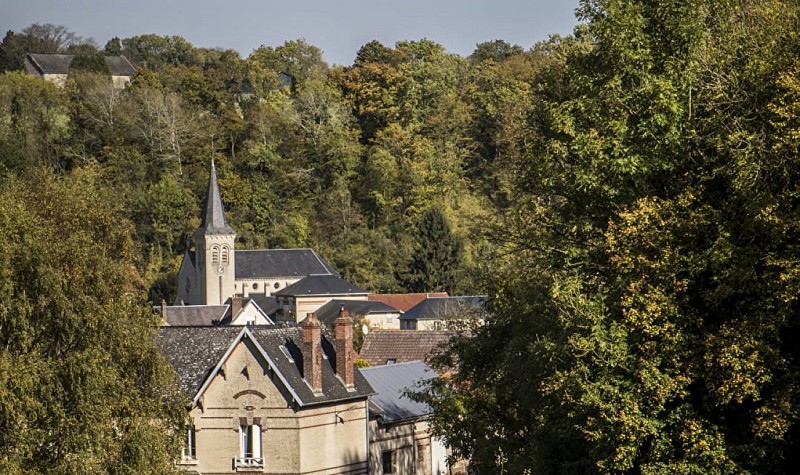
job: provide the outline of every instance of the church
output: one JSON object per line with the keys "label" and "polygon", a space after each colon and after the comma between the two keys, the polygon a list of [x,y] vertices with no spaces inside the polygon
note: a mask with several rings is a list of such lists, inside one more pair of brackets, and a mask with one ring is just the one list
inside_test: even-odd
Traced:
{"label": "church", "polygon": [[[288,306],[290,297],[300,281],[315,282],[318,288],[321,282],[327,296],[335,287],[335,298],[353,298],[366,301],[366,291],[344,281],[334,269],[313,250],[308,248],[290,249],[235,250],[236,232],[227,223],[218,186],[215,166],[212,162],[207,192],[203,205],[200,225],[194,234],[194,250],[187,249],[179,271],[176,306],[221,306],[234,297],[240,297],[261,302],[283,294]],[[305,315],[292,312],[295,321],[302,319]],[[311,307],[305,311],[314,311]]]}

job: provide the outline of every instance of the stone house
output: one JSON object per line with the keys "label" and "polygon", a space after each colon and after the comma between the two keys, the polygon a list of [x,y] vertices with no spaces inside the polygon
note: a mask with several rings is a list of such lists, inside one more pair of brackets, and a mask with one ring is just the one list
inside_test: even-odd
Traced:
{"label": "stone house", "polygon": [[[24,67],[28,73],[54,83],[60,87],[64,87],[69,74],[70,67],[75,55],[55,54],[40,54],[30,53],[25,56]],[[104,59],[112,80],[113,88],[118,89],[124,89],[130,81],[136,69],[125,56],[105,56]]]}
{"label": "stone house", "polygon": [[277,302],[280,309],[276,316],[276,322],[295,322],[303,318],[310,312],[316,312],[324,305],[333,300],[346,300],[366,302],[369,292],[366,290],[354,285],[335,275],[325,274],[327,275],[310,275],[283,289],[274,293]]}
{"label": "stone house", "polygon": [[322,323],[331,324],[337,317],[339,310],[343,308],[347,310],[356,323],[366,320],[370,331],[374,329],[399,329],[400,323],[399,318],[401,314],[400,310],[378,301],[344,300],[346,299],[333,299],[328,302],[315,311]]}
{"label": "stone house", "polygon": [[452,296],[450,297],[428,297],[401,315],[400,319],[401,323],[400,328],[406,330],[424,330],[431,331],[461,329],[469,328],[470,324],[480,324],[486,319],[486,308],[487,296]]}
{"label": "stone house", "polygon": [[188,471],[203,475],[236,473],[305,474],[368,474],[368,398],[375,392],[352,362],[352,321],[344,311],[335,323],[334,338],[325,334],[319,322],[312,313],[298,327],[166,326],[159,329],[159,343],[164,354],[177,373],[182,387],[191,399],[190,416],[194,426],[186,434],[186,444],[178,464]]}

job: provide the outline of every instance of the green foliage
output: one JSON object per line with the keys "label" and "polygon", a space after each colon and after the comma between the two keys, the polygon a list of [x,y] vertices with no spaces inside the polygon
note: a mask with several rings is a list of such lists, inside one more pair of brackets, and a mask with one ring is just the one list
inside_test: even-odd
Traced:
{"label": "green foliage", "polygon": [[41,169],[32,169],[25,180],[8,177],[0,188],[0,287],[0,329],[0,469],[4,473],[172,473],[172,461],[178,449],[172,435],[184,418],[182,401],[176,395],[172,372],[152,342],[156,323],[141,300],[141,288],[132,265],[133,249],[129,225],[108,202],[92,170],[82,170],[59,178]]}
{"label": "green foliage", "polygon": [[452,292],[456,285],[461,267],[461,261],[463,250],[463,245],[461,239],[451,232],[449,224],[446,217],[441,209],[437,207],[431,207],[423,215],[416,234],[416,245],[411,257],[408,274],[403,277],[406,287],[413,292]]}

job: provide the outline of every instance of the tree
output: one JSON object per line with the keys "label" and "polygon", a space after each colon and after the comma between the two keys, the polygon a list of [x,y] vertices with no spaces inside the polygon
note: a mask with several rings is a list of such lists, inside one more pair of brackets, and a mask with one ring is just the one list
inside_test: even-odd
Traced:
{"label": "tree", "polygon": [[442,210],[438,207],[432,206],[422,216],[416,236],[416,245],[411,258],[408,275],[403,278],[409,290],[413,292],[452,292],[457,280],[459,273],[463,247],[461,239],[450,231],[450,227]]}
{"label": "tree", "polygon": [[134,256],[129,223],[121,219],[117,207],[102,195],[94,171],[78,171],[59,178],[44,169],[32,169],[25,180],[8,176],[0,187],[0,289],[0,471],[7,473],[173,473],[173,461],[179,449],[177,438],[186,413],[171,370],[155,346],[154,333],[157,322],[142,301],[142,291],[132,264]]}
{"label": "tree", "polygon": [[512,140],[524,142],[511,165],[510,204],[497,228],[505,253],[489,321],[473,338],[460,337],[439,363],[458,364],[459,370],[449,381],[436,383],[422,397],[435,407],[435,430],[450,442],[457,454],[473,458],[480,473],[513,472],[578,473],[789,473],[796,467],[798,442],[798,353],[788,342],[797,335],[796,256],[797,205],[793,131],[798,12],[794,2],[772,1],[753,5],[713,1],[582,1],[579,11],[588,24],[575,32],[590,40],[589,47],[576,47],[537,74],[530,96],[534,109],[526,117],[532,127]]}
{"label": "tree", "polygon": [[492,60],[496,62],[501,62],[510,57],[524,52],[524,49],[519,45],[513,45],[503,40],[497,39],[490,42],[485,42],[477,44],[475,49],[469,57],[470,61],[479,63],[488,60]]}

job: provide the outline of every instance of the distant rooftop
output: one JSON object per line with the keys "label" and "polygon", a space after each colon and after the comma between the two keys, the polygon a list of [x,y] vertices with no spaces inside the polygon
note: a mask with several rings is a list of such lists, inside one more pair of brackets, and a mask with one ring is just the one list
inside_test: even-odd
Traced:
{"label": "distant rooftop", "polygon": [[448,331],[394,330],[372,330],[365,337],[359,357],[367,362],[372,366],[386,365],[388,363],[399,363],[417,360],[425,361],[449,341],[456,333]]}
{"label": "distant rooftop", "polygon": [[368,300],[382,302],[403,312],[407,311],[427,298],[432,297],[447,297],[449,293],[443,292],[437,292],[433,293],[415,293],[393,294],[372,294],[368,296]]}
{"label": "distant rooftop", "polygon": [[371,368],[363,368],[361,372],[367,381],[377,393],[369,399],[371,405],[378,409],[378,416],[388,423],[425,416],[432,413],[432,409],[426,403],[413,401],[405,392],[417,390],[426,381],[439,376],[421,360],[392,365],[382,366]]}
{"label": "distant rooftop", "polygon": [[368,291],[350,283],[335,275],[310,275],[274,293],[274,295],[279,296],[322,295],[333,295],[360,294],[367,295]]}

